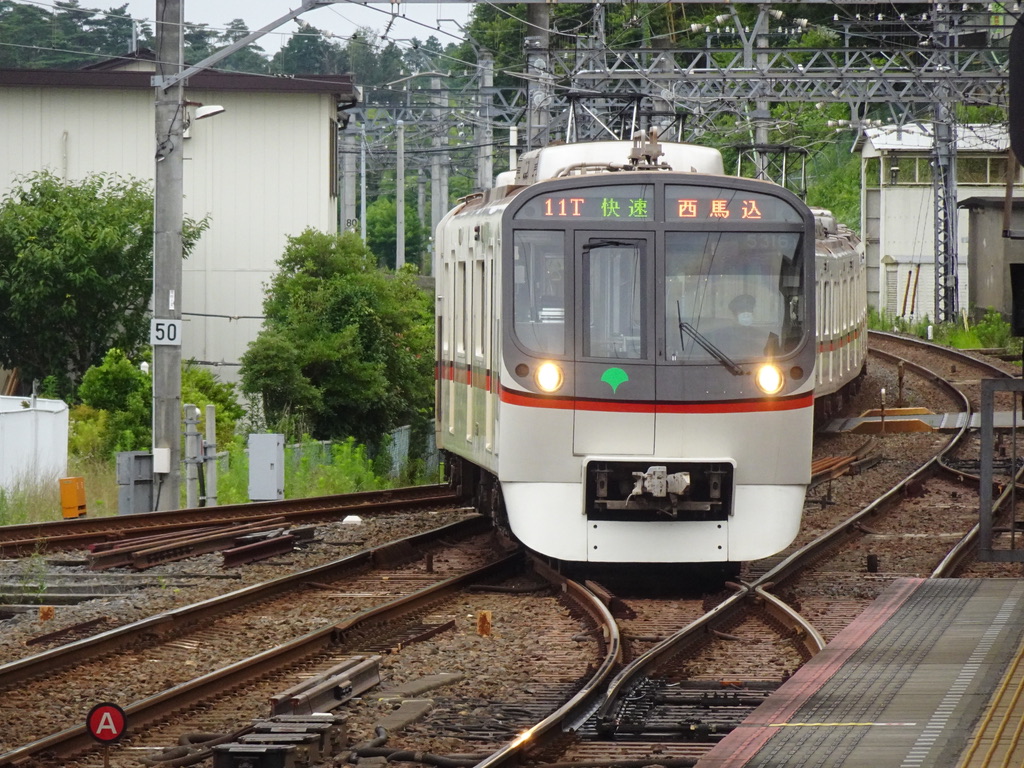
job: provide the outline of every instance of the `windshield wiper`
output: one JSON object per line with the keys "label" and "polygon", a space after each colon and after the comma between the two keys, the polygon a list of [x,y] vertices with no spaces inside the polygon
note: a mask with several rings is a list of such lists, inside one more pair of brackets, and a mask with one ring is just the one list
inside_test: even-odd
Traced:
{"label": "windshield wiper", "polygon": [[588,252],[594,248],[609,247],[617,247],[636,248],[638,243],[635,241],[626,241],[611,239],[600,239],[590,241],[582,246],[583,252]]}
{"label": "windshield wiper", "polygon": [[677,314],[679,318],[680,343],[681,349],[685,349],[684,338],[684,332],[688,335],[703,349],[722,364],[733,375],[744,375],[743,369],[719,349],[694,327],[681,319],[681,307],[677,300]]}

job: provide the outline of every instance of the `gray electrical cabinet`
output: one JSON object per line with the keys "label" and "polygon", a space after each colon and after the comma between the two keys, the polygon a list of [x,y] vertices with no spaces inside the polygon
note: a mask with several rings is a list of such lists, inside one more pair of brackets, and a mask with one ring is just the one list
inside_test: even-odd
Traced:
{"label": "gray electrical cabinet", "polygon": [[154,510],[153,487],[153,458],[150,452],[131,451],[118,453],[116,459],[116,475],[118,486],[118,515],[152,512]]}
{"label": "gray electrical cabinet", "polygon": [[284,434],[250,434],[248,441],[249,467],[249,477],[248,494],[251,501],[284,500]]}

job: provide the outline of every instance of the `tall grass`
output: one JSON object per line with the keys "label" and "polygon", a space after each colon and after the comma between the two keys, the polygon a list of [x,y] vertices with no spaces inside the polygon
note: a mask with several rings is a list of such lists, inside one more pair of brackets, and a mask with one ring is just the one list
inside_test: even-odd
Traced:
{"label": "tall grass", "polygon": [[998,349],[1005,350],[1009,353],[1020,353],[1023,339],[1012,336],[1012,328],[999,312],[990,308],[980,321],[973,322],[965,315],[955,322],[936,324],[928,316],[912,321],[870,308],[869,313],[868,324],[871,329],[909,334],[925,339],[929,338],[929,328],[933,340],[939,344],[959,349]]}
{"label": "tall grass", "polygon": [[[413,460],[398,477],[391,477],[382,457],[375,460],[368,456],[365,447],[349,441],[324,444],[312,441],[285,448],[285,497],[292,499],[348,493],[439,482],[439,477],[424,475],[422,461]],[[55,480],[51,482],[24,481],[15,483],[9,490],[0,490],[0,525],[8,525],[63,520],[59,483]],[[68,477],[83,477],[88,517],[112,516],[118,514],[118,491],[115,462],[73,457],[69,460]],[[248,503],[249,462],[243,443],[236,441],[218,462],[218,504]],[[183,475],[179,506],[185,506],[185,492]]]}
{"label": "tall grass", "polygon": [[[424,477],[418,463],[411,461],[411,467],[396,478],[389,477],[386,466],[368,456],[365,447],[350,439],[343,442],[325,444],[309,440],[296,446],[287,446],[285,450],[285,498],[301,498],[357,492],[437,482],[437,478]],[[247,453],[241,444],[234,444],[229,450],[227,459],[222,459],[218,473],[218,504],[244,503],[248,501],[249,462]]]}
{"label": "tall grass", "polygon": [[[0,525],[8,525],[63,520],[59,482],[55,479],[50,481],[18,479],[7,489],[0,489]],[[118,507],[118,488],[116,482],[115,464],[94,458],[88,459],[70,457],[67,477],[83,477],[88,517],[116,516]]]}

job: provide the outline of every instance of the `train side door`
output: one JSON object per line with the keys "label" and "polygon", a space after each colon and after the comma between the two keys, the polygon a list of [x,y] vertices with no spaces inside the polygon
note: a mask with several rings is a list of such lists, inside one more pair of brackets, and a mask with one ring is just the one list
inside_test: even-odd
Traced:
{"label": "train side door", "polygon": [[593,231],[576,233],[574,247],[576,319],[574,384],[576,401],[574,421],[574,452],[579,455],[652,455],[654,448],[654,411],[655,385],[653,309],[654,263],[653,235],[628,236]]}

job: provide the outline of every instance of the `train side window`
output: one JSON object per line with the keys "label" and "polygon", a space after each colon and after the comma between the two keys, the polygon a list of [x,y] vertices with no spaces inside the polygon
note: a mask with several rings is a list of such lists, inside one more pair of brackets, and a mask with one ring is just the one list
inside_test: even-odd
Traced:
{"label": "train side window", "polygon": [[[442,306],[452,306],[451,277],[451,267],[450,263],[446,261],[443,266],[443,276],[442,280],[443,294],[440,298]],[[446,329],[445,332],[440,334],[441,345],[446,361],[450,350],[450,341],[448,332]]]}
{"label": "train side window", "polygon": [[454,305],[457,310],[455,318],[454,329],[456,339],[455,348],[456,354],[465,354],[466,348],[466,326],[468,314],[467,310],[468,296],[466,282],[466,264],[463,260],[456,263],[456,279]]}
{"label": "train side window", "polygon": [[514,235],[513,291],[512,302],[515,334],[522,345],[529,351],[541,354],[561,355],[565,353],[566,282],[565,277],[564,234],[560,231],[536,231],[518,230]]}
{"label": "train side window", "polygon": [[473,294],[474,318],[473,339],[474,355],[481,358],[484,354],[485,332],[484,334],[486,314],[489,309],[484,292],[484,260],[478,260],[473,263]]}

